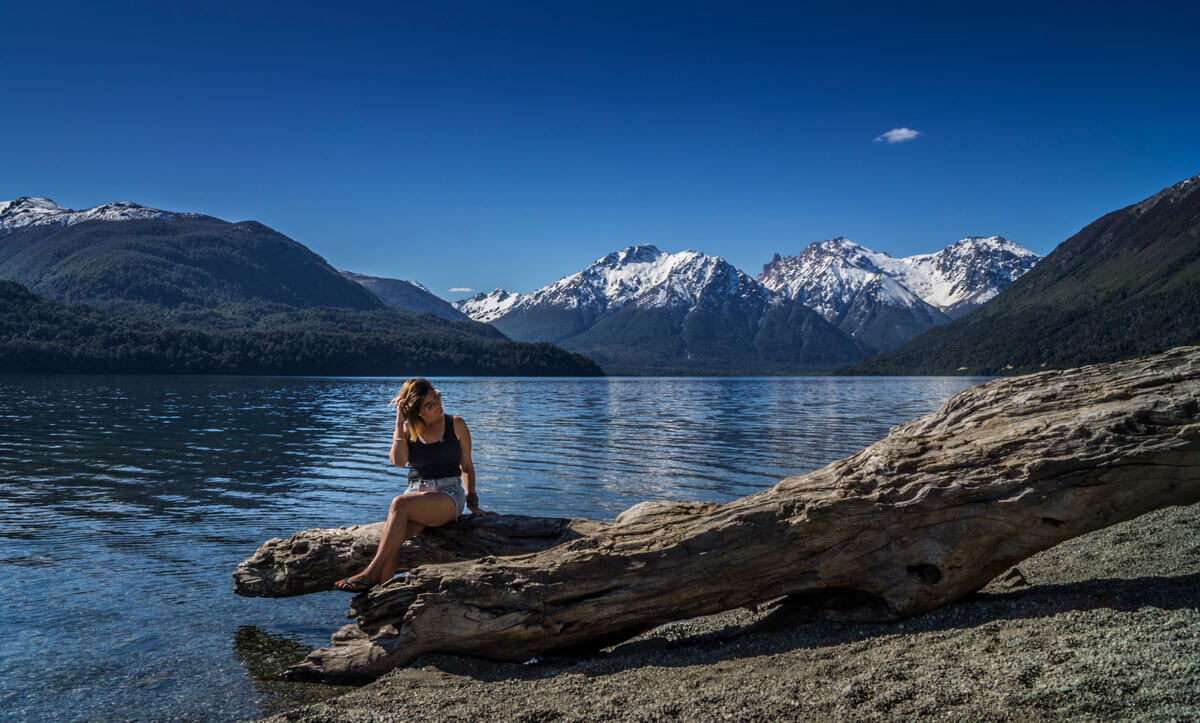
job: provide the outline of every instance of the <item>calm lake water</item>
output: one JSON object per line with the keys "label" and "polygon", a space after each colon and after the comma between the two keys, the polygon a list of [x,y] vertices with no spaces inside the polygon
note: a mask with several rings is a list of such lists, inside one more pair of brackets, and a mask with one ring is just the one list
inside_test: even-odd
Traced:
{"label": "calm lake water", "polygon": [[[330,694],[328,687],[275,682],[270,677],[344,625],[349,595],[337,591],[278,601],[234,596],[230,574],[262,541],[307,528],[382,520],[388,501],[404,487],[404,474],[387,461],[394,414],[387,404],[401,380],[348,378],[0,376],[0,717],[19,720],[128,719],[237,719],[264,715]],[[768,487],[785,477],[811,471],[883,437],[892,425],[928,413],[979,378],[633,378],[571,379],[438,378],[448,413],[464,415],[472,430],[481,506],[500,513],[609,519],[644,500],[727,501]]]}

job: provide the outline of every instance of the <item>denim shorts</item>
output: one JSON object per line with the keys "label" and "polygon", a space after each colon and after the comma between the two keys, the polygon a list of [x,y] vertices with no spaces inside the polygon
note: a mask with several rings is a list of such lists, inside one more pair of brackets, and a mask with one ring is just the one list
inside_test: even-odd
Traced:
{"label": "denim shorts", "polygon": [[432,491],[440,492],[450,497],[457,509],[456,516],[461,516],[465,508],[466,496],[465,490],[462,485],[461,477],[455,476],[427,480],[421,479],[410,481],[405,494]]}

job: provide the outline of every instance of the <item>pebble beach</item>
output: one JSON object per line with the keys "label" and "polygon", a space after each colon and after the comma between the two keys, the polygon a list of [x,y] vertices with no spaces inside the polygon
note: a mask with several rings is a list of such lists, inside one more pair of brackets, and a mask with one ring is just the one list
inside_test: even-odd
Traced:
{"label": "pebble beach", "polygon": [[554,658],[512,665],[451,656],[427,656],[366,686],[328,691],[336,696],[276,715],[269,721],[440,721],[889,720],[921,718],[965,720],[1197,720],[1200,710],[1200,505],[1168,508],[1063,543],[1018,564],[1024,582],[1003,576],[970,597],[920,616],[895,623],[795,623],[775,604],[668,624],[588,658]]}

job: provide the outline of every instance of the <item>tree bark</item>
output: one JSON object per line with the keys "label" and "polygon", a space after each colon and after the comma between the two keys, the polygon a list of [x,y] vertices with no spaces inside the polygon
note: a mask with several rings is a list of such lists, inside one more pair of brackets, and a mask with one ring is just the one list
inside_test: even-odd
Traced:
{"label": "tree bark", "polygon": [[612,644],[668,621],[708,614],[789,596],[813,614],[896,619],[919,614],[969,594],[1022,559],[1065,540],[1165,506],[1200,502],[1200,346],[1137,360],[995,381],[960,393],[932,415],[894,427],[887,438],[846,459],[728,504],[642,503],[621,514],[615,524],[541,552],[416,567],[406,577],[354,598],[351,611],[359,622],[336,633],[330,647],[317,650],[284,674],[289,679],[363,683],[427,651],[516,661]]}

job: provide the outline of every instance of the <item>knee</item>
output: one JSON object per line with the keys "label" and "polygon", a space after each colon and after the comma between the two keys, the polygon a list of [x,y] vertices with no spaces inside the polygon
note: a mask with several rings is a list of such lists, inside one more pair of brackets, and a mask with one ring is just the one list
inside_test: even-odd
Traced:
{"label": "knee", "polygon": [[397,496],[392,501],[389,507],[389,514],[396,515],[406,514],[407,509],[410,501],[404,496]]}

